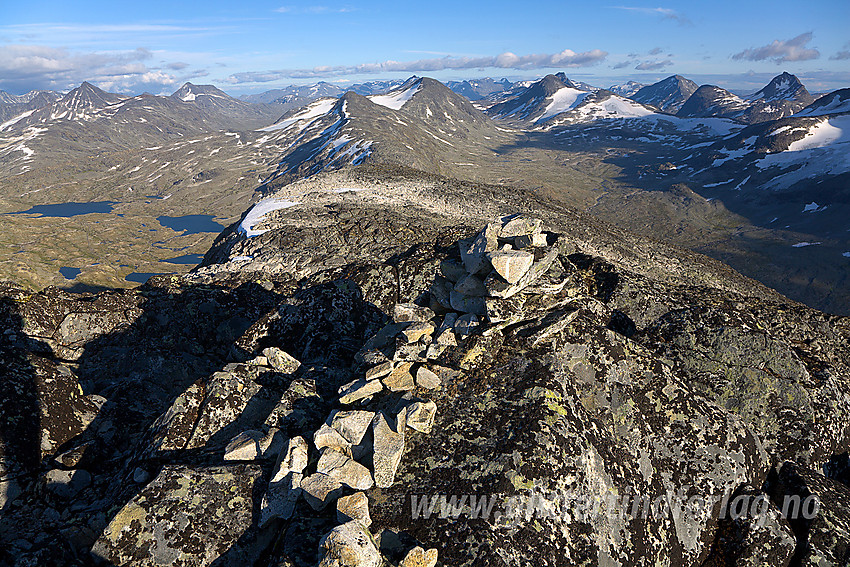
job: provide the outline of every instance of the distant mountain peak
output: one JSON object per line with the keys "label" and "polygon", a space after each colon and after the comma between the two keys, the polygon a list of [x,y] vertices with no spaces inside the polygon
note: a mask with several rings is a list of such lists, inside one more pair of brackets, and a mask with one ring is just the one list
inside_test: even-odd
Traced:
{"label": "distant mountain peak", "polygon": [[75,111],[102,108],[118,102],[124,98],[119,95],[106,92],[85,80],[80,86],[67,93],[59,102],[70,110]]}
{"label": "distant mountain peak", "polygon": [[696,83],[679,75],[673,75],[651,85],[645,86],[633,94],[630,98],[642,104],[656,107],[665,112],[674,113],[678,111],[698,88]]}
{"label": "distant mountain peak", "polygon": [[775,77],[764,87],[751,97],[752,100],[761,99],[767,102],[779,100],[790,100],[802,102],[809,104],[814,100],[805,87],[796,76],[787,72],[784,72]]}
{"label": "distant mountain peak", "polygon": [[190,82],[186,82],[176,91],[170,96],[177,98],[185,102],[192,102],[196,100],[198,96],[207,96],[223,98],[231,98],[230,96],[213,85],[196,85]]}

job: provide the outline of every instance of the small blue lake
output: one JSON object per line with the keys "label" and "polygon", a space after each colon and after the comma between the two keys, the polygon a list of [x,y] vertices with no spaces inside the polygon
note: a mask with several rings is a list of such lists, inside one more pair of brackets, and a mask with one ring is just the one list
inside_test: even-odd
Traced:
{"label": "small blue lake", "polygon": [[171,229],[177,232],[183,232],[182,236],[203,233],[220,233],[225,227],[217,222],[213,221],[214,215],[185,215],[180,217],[163,216],[157,217],[158,222],[163,226]]}
{"label": "small blue lake", "polygon": [[60,217],[65,218],[82,215],[97,213],[110,213],[117,203],[112,201],[102,201],[98,202],[71,202],[55,204],[37,205],[25,211],[19,211],[6,214],[38,214],[42,217]]}
{"label": "small blue lake", "polygon": [[162,274],[158,273],[140,273],[134,272],[129,274],[125,277],[125,281],[136,283],[143,284],[148,281],[151,277]]}
{"label": "small blue lake", "polygon": [[195,265],[200,263],[203,259],[205,255],[197,254],[187,254],[173,258],[161,260],[161,262],[174,264],[187,265]]}
{"label": "small blue lake", "polygon": [[64,266],[59,269],[59,271],[66,280],[73,280],[81,273],[81,269],[70,267]]}

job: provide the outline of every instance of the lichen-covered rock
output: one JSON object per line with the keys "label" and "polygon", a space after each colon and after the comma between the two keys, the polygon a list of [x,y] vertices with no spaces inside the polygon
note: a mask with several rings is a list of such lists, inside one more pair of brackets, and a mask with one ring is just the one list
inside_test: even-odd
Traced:
{"label": "lichen-covered rock", "polygon": [[418,546],[409,551],[399,565],[399,567],[435,567],[438,557],[438,550],[433,548],[426,550]]}
{"label": "lichen-covered rock", "polygon": [[370,380],[360,379],[347,384],[340,393],[340,403],[346,405],[351,404],[364,398],[369,397],[383,390],[383,385],[381,380],[377,379]]}
{"label": "lichen-covered rock", "polygon": [[382,560],[381,555],[377,548],[373,538],[366,528],[359,521],[351,521],[335,528],[320,541],[320,556],[319,567],[380,567]]}
{"label": "lichen-covered rock", "polygon": [[329,417],[330,425],[336,430],[353,446],[359,445],[368,431],[374,417],[374,412],[358,410],[350,411],[336,411]]}
{"label": "lichen-covered rock", "polygon": [[392,485],[404,451],[405,441],[406,409],[403,409],[395,418],[387,416],[383,413],[377,413],[372,424],[374,444],[373,455],[373,472],[375,485],[382,488],[386,488]]}
{"label": "lichen-covered rock", "polygon": [[300,362],[288,353],[276,347],[269,347],[263,350],[263,354],[272,368],[282,373],[291,374],[297,371],[300,366]]}
{"label": "lichen-covered rock", "polygon": [[415,381],[410,371],[412,366],[412,362],[403,362],[394,368],[390,374],[381,379],[382,382],[387,389],[393,392],[413,390],[415,387]]}
{"label": "lichen-covered rock", "polygon": [[413,429],[426,434],[431,433],[437,410],[436,404],[432,401],[417,401],[411,404],[408,408],[406,419],[406,424]]}
{"label": "lichen-covered rock", "polygon": [[168,466],[134,498],[118,511],[101,535],[93,549],[95,555],[116,565],[160,566],[169,565],[180,567],[211,565],[251,565],[268,544],[270,534],[252,528],[253,502],[255,485],[261,478],[261,469],[251,465],[233,465],[224,467],[194,469],[182,466]]}
{"label": "lichen-covered rock", "polygon": [[511,215],[501,219],[503,224],[499,230],[499,238],[510,238],[540,233],[542,225],[542,220],[529,218],[520,215]]}
{"label": "lichen-covered rock", "polygon": [[737,490],[725,504],[725,509],[721,508],[721,516],[716,540],[703,567],[722,567],[728,565],[734,565],[744,567],[758,567],[764,565],[787,567],[791,561],[797,542],[789,524],[772,502],[767,494],[746,484]]}
{"label": "lichen-covered rock", "polygon": [[323,510],[329,504],[335,501],[341,496],[343,491],[342,484],[338,481],[323,473],[318,472],[303,478],[300,485],[306,501],[316,510]]}
{"label": "lichen-covered rock", "polygon": [[845,451],[850,443],[850,383],[841,377],[850,362],[837,356],[832,364],[821,363],[817,346],[804,346],[809,341],[818,341],[819,325],[797,323],[792,331],[775,323],[776,316],[760,309],[732,309],[709,306],[701,306],[673,311],[660,318],[635,338],[651,347],[660,355],[675,361],[679,370],[688,376],[691,384],[700,393],[740,416],[751,426],[777,461],[793,460],[815,467],[822,467],[832,455]]}
{"label": "lichen-covered rock", "polygon": [[317,473],[322,473],[339,482],[344,485],[356,490],[369,490],[374,484],[371,472],[367,468],[350,457],[332,448],[326,448],[322,453],[317,464],[316,469]]}
{"label": "lichen-covered rock", "polygon": [[846,565],[850,557],[850,488],[796,463],[786,461],[779,470],[777,482],[770,488],[772,500],[788,520],[798,537],[798,544],[794,560],[805,567]]}
{"label": "lichen-covered rock", "polygon": [[434,318],[435,314],[432,310],[426,307],[422,307],[412,303],[397,303],[393,309],[393,318],[396,323],[407,322],[427,322]]}

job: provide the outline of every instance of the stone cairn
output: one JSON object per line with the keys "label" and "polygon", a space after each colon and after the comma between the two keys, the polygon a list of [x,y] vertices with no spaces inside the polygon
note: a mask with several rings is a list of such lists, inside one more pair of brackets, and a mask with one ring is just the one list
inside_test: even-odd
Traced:
{"label": "stone cairn", "polygon": [[[554,234],[542,232],[542,221],[514,214],[489,224],[473,238],[459,241],[460,259],[444,260],[427,296],[428,306],[407,303],[395,305],[392,321],[369,340],[355,357],[364,375],[338,389],[340,408],[332,411],[323,425],[313,434],[312,445],[301,436],[283,441],[261,508],[260,528],[277,518],[290,520],[301,497],[318,512],[335,503],[338,525],[320,541],[320,567],[350,566],[379,567],[384,560],[371,533],[368,497],[365,492],[374,486],[385,488],[392,486],[405,449],[406,429],[429,435],[438,409],[433,401],[413,395],[442,387],[441,377],[456,372],[436,362],[447,349],[461,347],[470,336],[484,332],[486,323],[503,322],[509,318],[510,298],[532,286],[535,292],[555,293],[564,287],[540,284],[541,277],[548,272],[562,250]],[[226,448],[225,460],[253,459],[260,454],[268,454],[269,436],[251,430],[235,436]],[[266,365],[287,373],[296,371],[300,363],[279,348],[269,348],[248,364]],[[399,567],[435,566],[439,551],[416,547],[408,552]],[[319,452],[315,472],[307,472],[311,451]],[[401,400],[394,405],[386,403],[386,393],[402,393]]]}

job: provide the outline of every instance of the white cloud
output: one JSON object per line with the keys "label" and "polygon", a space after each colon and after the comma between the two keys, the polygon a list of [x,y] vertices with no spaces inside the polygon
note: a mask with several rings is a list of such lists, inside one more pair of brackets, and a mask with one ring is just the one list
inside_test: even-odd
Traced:
{"label": "white cloud", "polygon": [[691,20],[682,14],[672,9],[659,7],[655,8],[618,6],[613,8],[632,12],[658,16],[665,20],[669,20],[674,21],[680,25],[692,25]]}
{"label": "white cloud", "polygon": [[812,32],[807,32],[788,40],[775,40],[767,45],[759,47],[746,49],[732,56],[732,60],[744,60],[755,61],[772,60],[778,64],[783,62],[812,60],[820,57],[820,53],[817,49],[805,47],[813,38]]}
{"label": "white cloud", "polygon": [[661,70],[673,64],[673,63],[670,59],[659,61],[658,60],[652,61],[643,61],[636,65],[635,68],[636,70],[645,71],[652,71]]}
{"label": "white cloud", "polygon": [[372,63],[344,66],[322,66],[305,69],[290,69],[235,73],[226,80],[232,84],[266,82],[282,79],[323,78],[349,75],[372,74],[395,72],[419,73],[445,70],[497,68],[523,70],[549,68],[572,68],[590,66],[602,61],[608,56],[607,52],[597,49],[579,53],[568,49],[558,53],[521,55],[507,52],[495,56],[477,57],[446,57],[403,62],[389,60],[381,63]]}
{"label": "white cloud", "polygon": [[128,51],[96,52],[73,52],[63,48],[57,48],[40,45],[2,45],[0,49],[0,89],[12,92],[21,92],[32,89],[65,91],[87,80],[102,88],[122,91],[161,90],[164,86],[173,85],[179,81],[178,77],[146,64],[153,56],[149,50],[142,48]]}

